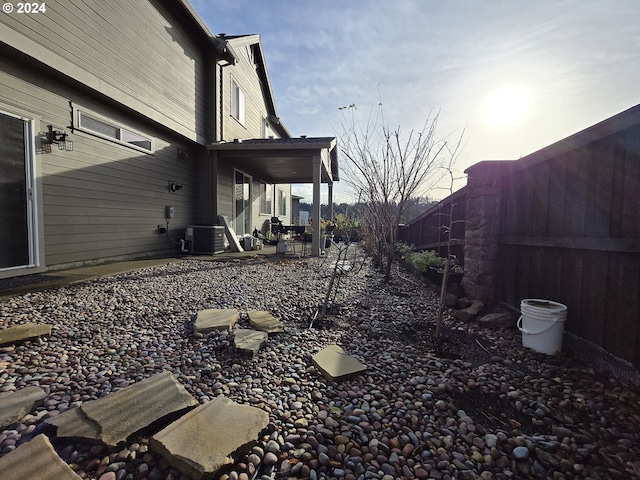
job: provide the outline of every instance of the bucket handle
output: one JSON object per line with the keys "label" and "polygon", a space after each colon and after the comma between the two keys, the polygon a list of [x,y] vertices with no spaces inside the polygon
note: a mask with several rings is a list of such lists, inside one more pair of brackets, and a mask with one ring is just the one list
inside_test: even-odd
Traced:
{"label": "bucket handle", "polygon": [[523,315],[521,315],[518,320],[517,323],[517,327],[520,331],[520,332],[531,335],[536,335],[544,333],[549,330],[554,326],[556,322],[550,322],[550,325],[542,330],[538,332],[533,332],[525,329],[522,325]]}

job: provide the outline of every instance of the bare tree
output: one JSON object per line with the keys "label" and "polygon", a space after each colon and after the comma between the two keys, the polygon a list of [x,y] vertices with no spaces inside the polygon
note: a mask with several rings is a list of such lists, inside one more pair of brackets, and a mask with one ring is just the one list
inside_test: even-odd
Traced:
{"label": "bare tree", "polygon": [[454,209],[458,204],[454,202],[453,196],[454,190],[453,190],[455,181],[459,179],[454,176],[453,166],[459,154],[464,133],[463,131],[456,144],[451,148],[447,143],[445,146],[448,156],[448,164],[444,166],[448,177],[448,187],[449,195],[451,199],[449,211],[447,215],[448,219],[448,225],[444,226],[447,237],[447,259],[445,263],[440,294],[436,324],[435,334],[436,342],[440,338],[443,315],[444,303],[444,299],[447,287],[449,271],[451,267],[451,249],[454,224],[465,220],[454,220]]}
{"label": "bare tree", "polygon": [[385,272],[385,282],[389,281],[398,225],[408,201],[419,193],[423,194],[435,184],[443,173],[442,166],[446,164],[444,157],[446,142],[436,141],[435,134],[439,113],[430,111],[421,130],[410,130],[406,135],[399,127],[392,129],[385,124],[381,101],[376,109],[372,108],[365,123],[359,121],[356,115],[357,109],[354,104],[342,108],[342,132],[339,136],[342,154],[349,160],[343,169],[346,182],[357,192],[362,192],[364,214],[361,220],[361,230],[365,247],[375,262]]}

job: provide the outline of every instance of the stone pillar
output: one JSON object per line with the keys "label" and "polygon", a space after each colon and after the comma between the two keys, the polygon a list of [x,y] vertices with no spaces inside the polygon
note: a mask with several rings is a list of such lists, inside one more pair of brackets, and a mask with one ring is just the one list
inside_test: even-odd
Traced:
{"label": "stone pillar", "polygon": [[464,263],[465,273],[463,279],[463,285],[466,293],[469,297],[481,300],[486,303],[492,303],[496,300],[498,243],[500,223],[500,187],[505,168],[511,162],[482,162],[467,169],[468,177],[466,191],[465,248]]}

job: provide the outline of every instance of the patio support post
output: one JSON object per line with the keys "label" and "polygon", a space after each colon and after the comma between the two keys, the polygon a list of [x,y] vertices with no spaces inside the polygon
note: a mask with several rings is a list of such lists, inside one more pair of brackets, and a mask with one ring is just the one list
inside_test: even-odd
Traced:
{"label": "patio support post", "polygon": [[312,210],[312,255],[316,256],[320,256],[320,217],[321,213],[320,202],[321,170],[322,164],[320,156],[313,156],[313,187]]}
{"label": "patio support post", "polygon": [[333,208],[333,187],[332,183],[328,183],[328,219],[333,222],[334,221]]}

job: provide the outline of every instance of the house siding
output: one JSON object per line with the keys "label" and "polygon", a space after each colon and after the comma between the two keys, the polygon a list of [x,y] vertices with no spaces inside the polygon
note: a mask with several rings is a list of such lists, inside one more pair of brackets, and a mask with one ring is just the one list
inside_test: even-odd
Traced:
{"label": "house siding", "polygon": [[206,100],[206,82],[202,55],[196,43],[182,28],[171,22],[170,17],[158,1],[101,1],[59,0],[47,5],[47,13],[35,15],[0,15],[0,39],[66,75],[149,118],[158,122],[193,140],[203,143],[207,133],[205,112]]}
{"label": "house siding", "polygon": [[[264,133],[263,128],[263,123],[268,114],[262,83],[255,66],[248,52],[251,47],[242,45],[235,50],[238,55],[238,62],[234,65],[220,69],[219,75],[222,88],[222,101],[221,114],[224,125],[221,137],[226,141],[237,139],[262,138]],[[250,170],[240,170],[252,178],[251,191],[252,195],[251,210],[252,228],[263,229],[270,220],[271,216],[277,216],[278,208],[277,189],[287,192],[287,214],[280,219],[286,224],[290,223],[290,211],[291,185],[275,185],[276,200],[273,204],[273,213],[268,215],[260,214],[259,185],[264,179],[254,175]],[[217,182],[218,213],[233,219],[234,172],[235,166],[231,160],[219,162]],[[245,121],[242,125],[232,114],[232,85],[235,81],[245,94]]]}
{"label": "house siding", "polygon": [[[247,47],[242,46],[238,50],[239,58],[237,64],[223,69],[223,119],[225,123],[223,140],[230,141],[236,139],[259,138],[263,137],[263,120],[267,113],[261,82],[255,67],[247,53]],[[232,82],[234,81],[241,87],[245,95],[245,121],[243,125],[232,116],[231,103]]]}
{"label": "house siding", "polygon": [[[0,110],[31,116],[35,121],[36,145],[36,171],[41,192],[38,208],[42,214],[39,226],[44,252],[43,263],[50,269],[101,262],[112,259],[129,258],[174,253],[178,247],[157,231],[157,226],[165,224],[164,213],[165,205],[172,205],[176,211],[171,227],[178,229],[175,238],[181,238],[181,228],[193,222],[194,184],[194,163],[205,154],[204,149],[141,119],[136,119],[73,88],[51,80],[36,69],[27,66],[18,59],[13,61],[2,55],[0,62]],[[43,153],[41,139],[49,124],[68,131],[71,113],[70,100],[73,107],[86,109],[151,138],[154,144],[154,154],[148,154],[78,130],[69,135],[74,144],[73,151],[59,151],[54,144],[50,153]],[[184,189],[175,194],[169,193],[168,184],[170,180],[183,185]],[[178,159],[178,148],[188,153],[189,160]],[[15,276],[14,272],[0,272],[2,276]]]}

